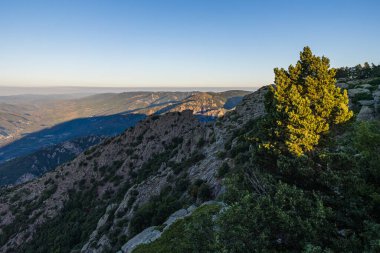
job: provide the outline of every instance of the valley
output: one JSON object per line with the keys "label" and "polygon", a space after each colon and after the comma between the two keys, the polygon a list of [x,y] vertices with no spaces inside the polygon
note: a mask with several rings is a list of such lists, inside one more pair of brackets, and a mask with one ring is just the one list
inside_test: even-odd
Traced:
{"label": "valley", "polygon": [[[0,147],[0,185],[22,182],[40,175],[73,158],[75,153],[65,149],[61,152],[64,159],[59,159],[55,162],[45,161],[56,153],[56,148],[71,142],[90,140],[94,137],[98,139],[102,139],[120,134],[128,128],[132,127],[149,115],[158,115],[170,112],[193,110],[198,120],[204,122],[213,121],[235,107],[241,100],[244,95],[250,93],[245,91],[228,91],[219,93],[209,92],[138,92],[114,94],[98,94],[79,98],[62,100],[54,96],[22,96],[0,97],[0,108],[3,114],[0,124],[3,130],[2,136],[3,143]],[[95,142],[91,141],[83,146],[88,147]],[[33,160],[29,167],[25,161],[29,161]],[[30,133],[25,132],[40,129]],[[36,169],[33,164],[39,164]]]}
{"label": "valley", "polygon": [[168,111],[180,111],[186,108],[193,109],[197,114],[218,115],[222,115],[225,111],[223,107],[227,100],[232,101],[232,105],[227,105],[231,108],[237,103],[242,96],[250,92],[244,91],[230,91],[221,93],[203,92],[140,92],[97,94],[78,99],[68,99],[50,98],[46,95],[37,99],[32,97],[25,99],[12,98],[12,104],[6,97],[0,98],[0,147],[12,142],[26,135],[73,119],[112,115],[119,114],[141,114],[150,115],[158,112],[162,113]]}

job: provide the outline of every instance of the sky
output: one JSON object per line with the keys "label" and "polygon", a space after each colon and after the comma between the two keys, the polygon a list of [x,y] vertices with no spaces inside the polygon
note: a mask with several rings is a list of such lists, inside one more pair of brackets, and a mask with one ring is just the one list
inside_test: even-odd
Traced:
{"label": "sky", "polygon": [[380,65],[380,0],[264,0],[60,0],[24,0],[0,0],[0,86],[45,86],[154,87],[164,86],[189,87],[257,87],[274,82],[273,68],[287,66],[296,62],[303,47],[309,45],[315,54],[330,57],[332,67],[351,66],[367,61]]}

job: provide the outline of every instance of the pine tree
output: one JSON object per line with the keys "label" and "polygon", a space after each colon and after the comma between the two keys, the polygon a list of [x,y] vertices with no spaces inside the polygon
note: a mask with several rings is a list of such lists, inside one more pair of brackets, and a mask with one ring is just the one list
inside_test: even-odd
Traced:
{"label": "pine tree", "polygon": [[322,134],[327,132],[331,125],[339,124],[345,122],[351,118],[353,114],[349,109],[347,91],[343,90],[336,86],[335,69],[330,68],[329,59],[325,57],[318,57],[313,55],[310,47],[305,47],[300,54],[300,59],[295,66],[290,65],[288,70],[275,68],[275,86],[271,87],[271,94],[269,97],[273,100],[267,105],[272,106],[269,110],[275,125],[273,133],[274,141],[269,146],[275,147],[280,151],[286,150],[293,154],[298,156],[310,151],[317,145]]}

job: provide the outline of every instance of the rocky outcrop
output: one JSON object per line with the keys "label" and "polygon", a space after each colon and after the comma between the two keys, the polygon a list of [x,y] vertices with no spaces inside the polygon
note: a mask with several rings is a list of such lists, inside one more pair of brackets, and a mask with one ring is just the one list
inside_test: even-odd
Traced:
{"label": "rocky outcrop", "polygon": [[[99,232],[100,230],[106,223],[109,220],[111,212],[115,209],[117,205],[116,204],[112,204],[107,207],[107,208],[104,215],[98,221],[96,229],[92,232],[87,243],[85,243],[81,250],[81,252],[88,253],[97,253],[106,248],[110,248],[110,243],[108,239],[105,235],[100,235],[101,237],[99,240],[97,245],[95,245],[95,248],[89,244],[92,242],[99,236]],[[101,250],[96,250],[99,249]]]}
{"label": "rocky outcrop", "polygon": [[145,244],[152,242],[159,238],[161,236],[162,232],[169,228],[174,222],[187,216],[191,215],[191,213],[195,210],[195,206],[190,206],[189,208],[185,209],[181,209],[172,214],[168,219],[168,220],[164,222],[164,228],[160,230],[156,227],[149,227],[144,230],[140,233],[135,236],[122,246],[121,251],[118,252],[121,253],[131,253],[138,245]]}
{"label": "rocky outcrop", "polygon": [[146,244],[154,241],[160,237],[162,232],[158,230],[154,227],[150,227],[148,228],[147,228],[137,235],[130,240],[124,245],[123,246],[121,251],[118,251],[118,253],[131,253],[135,247],[139,246],[137,245]]}
{"label": "rocky outcrop", "polygon": [[237,106],[235,111],[241,121],[246,122],[251,119],[257,118],[265,115],[265,96],[269,90],[269,86],[265,86],[252,93],[244,97],[241,103]]}
{"label": "rocky outcrop", "polygon": [[374,117],[374,109],[373,109],[368,106],[362,106],[360,110],[360,111],[357,116],[357,120],[365,121],[368,120],[372,120]]}
{"label": "rocky outcrop", "polygon": [[363,93],[367,94],[371,94],[370,90],[369,90],[366,88],[354,88],[352,89],[348,89],[348,94],[350,98],[352,98],[359,94],[363,94]]}
{"label": "rocky outcrop", "polygon": [[370,120],[375,119],[380,117],[380,86],[378,83],[377,79],[366,79],[364,80],[360,80],[342,81],[338,81],[337,86],[347,90],[348,95],[350,99],[350,106],[357,114],[356,120]]}
{"label": "rocky outcrop", "polygon": [[[192,205],[186,209],[181,209],[177,211],[170,215],[168,219],[163,223],[163,228],[160,229],[156,227],[151,227],[147,228],[143,231],[135,236],[122,246],[121,250],[116,253],[132,253],[134,249],[138,246],[142,244],[147,244],[152,242],[156,240],[161,237],[162,233],[167,230],[177,221],[191,215],[197,208],[195,205]],[[219,205],[225,208],[225,204],[223,202],[211,201],[207,201],[200,206],[211,205]]]}

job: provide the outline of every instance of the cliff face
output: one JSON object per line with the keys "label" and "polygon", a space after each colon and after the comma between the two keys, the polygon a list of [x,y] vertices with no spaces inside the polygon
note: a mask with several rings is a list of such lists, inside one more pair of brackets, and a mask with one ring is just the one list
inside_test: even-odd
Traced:
{"label": "cliff face", "polygon": [[[179,208],[199,203],[216,197],[223,189],[216,172],[224,162],[232,162],[219,156],[226,142],[230,139],[234,130],[237,130],[247,122],[264,114],[263,97],[267,88],[263,88],[258,91],[245,97],[235,111],[228,113],[215,123],[200,123],[193,115],[193,111],[171,112],[161,116],[155,115],[150,117],[118,136],[106,140],[76,158],[39,178],[24,184],[1,190],[0,195],[0,244],[0,252],[24,252],[40,244],[48,251],[55,247],[40,240],[48,240],[44,235],[57,233],[57,238],[63,236],[60,230],[64,229],[69,235],[64,235],[74,240],[68,244],[72,248],[64,248],[66,244],[58,239],[61,251],[86,252],[102,252],[108,249],[117,250],[134,235],[149,225],[138,217],[152,210],[162,210],[150,224],[158,224]],[[210,110],[219,104],[209,97],[204,96],[210,106],[205,110]],[[70,237],[74,226],[78,226],[80,235]],[[156,206],[151,203],[167,202],[166,207]],[[199,110],[195,104],[192,109]]]}

